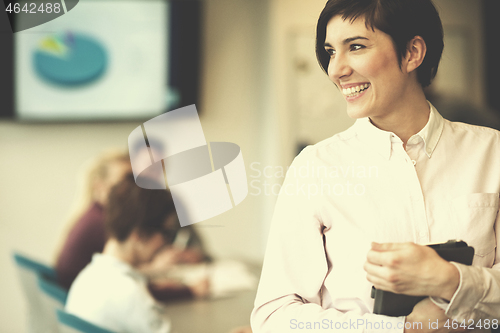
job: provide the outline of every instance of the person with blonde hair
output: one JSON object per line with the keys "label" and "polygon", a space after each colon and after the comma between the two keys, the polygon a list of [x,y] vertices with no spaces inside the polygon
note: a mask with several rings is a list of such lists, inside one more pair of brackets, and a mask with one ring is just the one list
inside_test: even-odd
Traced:
{"label": "person with blonde hair", "polygon": [[68,290],[78,274],[91,260],[93,254],[102,252],[107,237],[104,226],[104,216],[103,209],[107,202],[107,198],[111,187],[121,180],[125,174],[131,171],[129,155],[125,150],[112,149],[105,151],[89,162],[85,170],[82,184],[82,191],[73,209],[68,227],[58,253],[55,266],[58,277],[58,282]]}
{"label": "person with blonde hair", "polygon": [[[129,155],[125,150],[111,149],[105,151],[89,162],[85,169],[82,185],[82,193],[75,206],[70,220],[69,229],[65,236],[56,260],[56,270],[59,284],[68,290],[77,276],[91,261],[94,254],[103,252],[108,237],[105,227],[105,219],[104,212],[108,202],[108,197],[111,189],[123,179],[125,175],[131,172],[131,167]],[[168,222],[170,233],[167,239],[169,246],[165,248],[156,256],[154,260],[138,267],[142,274],[148,277],[148,288],[153,297],[160,301],[166,301],[174,299],[195,297],[200,294],[199,289],[204,293],[204,286],[194,285],[189,286],[166,279],[158,281],[155,276],[161,276],[173,265],[180,263],[195,263],[203,261],[210,261],[210,257],[206,254],[201,239],[192,226],[184,227],[185,248],[179,248],[173,244],[181,230],[178,220],[170,218]],[[163,149],[156,142],[156,149]]]}

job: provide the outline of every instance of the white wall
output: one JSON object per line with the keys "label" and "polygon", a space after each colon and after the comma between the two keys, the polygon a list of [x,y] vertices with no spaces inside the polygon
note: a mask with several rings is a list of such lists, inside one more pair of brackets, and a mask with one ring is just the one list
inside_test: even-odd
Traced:
{"label": "white wall", "polygon": [[[294,33],[299,31],[308,34],[312,43],[315,37],[315,24],[325,2],[324,0],[311,0],[307,1],[297,0],[273,0],[271,10],[271,39],[273,82],[274,93],[276,97],[274,106],[276,110],[279,127],[279,135],[278,140],[281,151],[279,164],[288,165],[296,154],[296,144],[300,139],[299,133],[304,125],[300,121],[296,106],[293,71],[297,53],[292,42]],[[335,87],[329,83],[325,74],[323,81],[317,85],[327,84],[331,87],[332,93],[335,93]],[[310,70],[321,74],[321,69],[315,64],[313,59]],[[307,59],[315,58],[314,47],[304,52],[310,57]],[[314,133],[318,131],[317,127],[309,132]],[[324,123],[321,127],[326,128],[330,125]],[[329,131],[331,136],[337,131]],[[320,133],[325,130],[319,129]]]}
{"label": "white wall", "polygon": [[[265,157],[265,137],[270,133],[265,128],[265,122],[268,115],[268,108],[265,101],[269,82],[267,71],[268,52],[266,35],[268,28],[268,2],[264,0],[253,1],[239,0],[209,0],[205,2],[206,10],[205,26],[203,76],[202,123],[208,141],[227,141],[237,143],[241,148],[247,171],[253,162],[262,162]],[[262,258],[263,250],[260,228],[263,219],[262,206],[264,198],[249,194],[245,200],[234,209],[197,225],[207,241],[212,252],[219,256],[236,256],[259,262]]]}

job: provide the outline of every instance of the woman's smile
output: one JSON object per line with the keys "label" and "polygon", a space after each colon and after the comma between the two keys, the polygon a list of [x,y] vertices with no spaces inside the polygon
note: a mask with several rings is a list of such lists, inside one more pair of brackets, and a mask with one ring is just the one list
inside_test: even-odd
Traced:
{"label": "woman's smile", "polygon": [[338,15],[330,20],[327,26],[324,47],[330,58],[328,68],[328,74],[330,78],[339,88],[347,102],[347,113],[352,118],[385,118],[391,115],[392,111],[401,109],[408,105],[407,99],[410,95],[409,91],[411,82],[416,81],[405,70],[405,58],[400,64],[394,44],[390,36],[380,30],[367,28],[364,18],[360,17],[353,21],[344,19]]}
{"label": "woman's smile", "polygon": [[351,84],[341,85],[343,94],[346,99],[346,101],[351,102],[356,100],[365,94],[365,92],[369,89],[370,85],[370,83],[358,83],[356,84]]}

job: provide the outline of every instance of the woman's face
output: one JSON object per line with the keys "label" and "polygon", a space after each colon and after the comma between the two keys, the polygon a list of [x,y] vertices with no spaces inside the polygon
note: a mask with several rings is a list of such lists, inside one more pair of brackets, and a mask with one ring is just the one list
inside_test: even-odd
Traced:
{"label": "woman's face", "polygon": [[343,20],[341,16],[335,16],[328,23],[326,32],[325,49],[330,55],[330,60],[328,68],[328,74],[331,80],[337,85],[347,102],[347,111],[349,116],[353,118],[369,117],[373,120],[378,118],[382,119],[389,115],[391,111],[404,106],[405,98],[411,89],[410,80],[414,79],[409,74],[404,72],[404,59],[400,70],[397,54],[391,37],[378,29],[372,30],[366,27],[364,18],[359,18],[351,23],[349,19]]}

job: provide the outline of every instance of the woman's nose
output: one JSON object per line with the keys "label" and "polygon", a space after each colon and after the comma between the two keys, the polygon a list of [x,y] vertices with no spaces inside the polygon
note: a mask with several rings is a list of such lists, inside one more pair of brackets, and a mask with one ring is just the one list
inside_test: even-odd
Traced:
{"label": "woman's nose", "polygon": [[347,77],[352,74],[352,69],[346,56],[338,54],[336,56],[331,58],[328,68],[328,74],[330,78],[334,83],[343,78]]}

